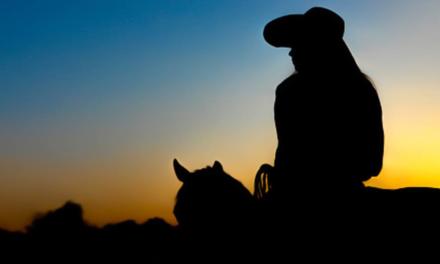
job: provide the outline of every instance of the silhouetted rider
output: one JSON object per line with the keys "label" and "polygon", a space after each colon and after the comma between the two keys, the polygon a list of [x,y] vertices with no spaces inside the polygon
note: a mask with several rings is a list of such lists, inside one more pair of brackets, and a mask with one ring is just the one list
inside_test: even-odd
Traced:
{"label": "silhouetted rider", "polygon": [[287,15],[269,22],[264,29],[265,40],[273,46],[291,48],[290,55],[296,71],[280,84],[276,89],[275,115],[278,143],[275,160],[275,169],[276,173],[272,185],[274,192],[289,193],[293,190],[306,192],[327,189],[354,189],[363,187],[363,182],[380,173],[382,166],[384,139],[381,105],[376,91],[371,82],[360,70],[343,39],[344,29],[344,21],[339,15],[325,8],[315,7],[302,14]]}

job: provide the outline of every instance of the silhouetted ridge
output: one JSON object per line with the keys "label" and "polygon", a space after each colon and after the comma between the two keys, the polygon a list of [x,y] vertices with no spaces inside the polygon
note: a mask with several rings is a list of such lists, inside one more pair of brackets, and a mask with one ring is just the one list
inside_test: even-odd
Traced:
{"label": "silhouetted ridge", "polygon": [[82,263],[84,259],[99,261],[120,261],[131,263],[141,260],[156,263],[172,261],[177,255],[165,254],[170,250],[178,251],[176,244],[179,239],[179,233],[176,228],[160,218],[153,218],[139,224],[132,220],[128,220],[117,223],[108,224],[101,228],[96,227],[86,223],[83,218],[83,210],[79,204],[69,201],[60,208],[38,215],[27,228],[25,232],[11,232],[0,228],[0,245],[5,251],[6,256],[14,258],[18,261],[42,261],[52,263],[60,263],[71,262]]}
{"label": "silhouetted ridge", "polygon": [[70,201],[68,201],[61,207],[57,209],[38,216],[32,221],[31,225],[27,227],[27,233],[32,236],[44,236],[45,238],[52,237],[73,237],[82,235],[83,231],[84,233],[88,227],[83,218],[83,211],[80,205]]}

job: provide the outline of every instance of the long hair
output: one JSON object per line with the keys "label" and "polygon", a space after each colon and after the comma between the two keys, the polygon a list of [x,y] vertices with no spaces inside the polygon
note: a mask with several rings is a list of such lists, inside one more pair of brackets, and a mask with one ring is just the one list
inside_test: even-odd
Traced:
{"label": "long hair", "polygon": [[[356,184],[378,175],[382,167],[384,138],[382,122],[382,111],[377,92],[369,78],[362,72],[344,41],[342,39],[325,42],[315,41],[309,45],[302,45],[297,48],[298,58],[293,57],[295,67],[299,66],[297,72],[280,84],[277,89],[277,98],[275,104],[275,119],[279,143],[275,161],[276,173],[289,177],[277,177],[276,181],[283,181],[277,184],[286,189],[294,181],[303,180],[325,186],[329,184],[335,185]],[[296,55],[294,46],[292,55]],[[300,175],[293,178],[289,175]]]}

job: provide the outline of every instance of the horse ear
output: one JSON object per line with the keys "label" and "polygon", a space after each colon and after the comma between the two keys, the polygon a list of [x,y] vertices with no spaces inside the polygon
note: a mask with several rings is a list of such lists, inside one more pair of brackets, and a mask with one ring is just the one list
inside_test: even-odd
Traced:
{"label": "horse ear", "polygon": [[188,177],[190,173],[187,169],[182,166],[177,160],[178,159],[174,159],[173,161],[173,165],[175,173],[177,177],[181,182],[185,182]]}
{"label": "horse ear", "polygon": [[223,171],[223,168],[220,162],[219,161],[215,161],[213,165],[213,169],[214,169],[218,171]]}

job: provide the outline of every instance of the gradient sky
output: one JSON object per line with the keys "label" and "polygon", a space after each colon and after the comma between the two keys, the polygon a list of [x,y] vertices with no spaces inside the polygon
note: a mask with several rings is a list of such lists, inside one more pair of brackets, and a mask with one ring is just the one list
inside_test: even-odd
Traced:
{"label": "gradient sky", "polygon": [[383,105],[386,139],[384,169],[380,176],[370,181],[370,185],[392,188],[404,186],[440,186],[440,50],[440,2],[435,0],[413,1],[307,1],[221,0],[174,1],[168,0],[146,1],[83,0],[71,1],[1,0],[0,5],[0,226],[12,229],[23,228],[36,213],[56,208],[69,199],[82,203],[87,221],[98,225],[128,219],[143,221],[150,217],[159,216],[174,223],[172,212],[175,194],[180,185],[171,169],[174,156],[190,169],[204,167],[217,159],[222,162],[225,170],[251,188],[254,174],[261,163],[273,161],[276,144],[273,109],[275,87],[293,70],[287,50],[272,48],[263,41],[262,32],[265,23],[276,17],[290,13],[301,13],[316,5],[327,7],[339,13],[347,21],[345,38],[361,68],[374,80]]}

